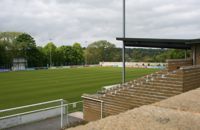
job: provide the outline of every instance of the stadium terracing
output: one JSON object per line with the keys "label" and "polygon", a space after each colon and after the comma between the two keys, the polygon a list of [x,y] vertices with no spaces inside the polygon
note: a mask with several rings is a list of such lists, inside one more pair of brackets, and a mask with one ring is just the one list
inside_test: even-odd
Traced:
{"label": "stadium terracing", "polygon": [[171,48],[178,49],[191,50],[191,58],[167,60],[167,67],[165,70],[161,70],[157,72],[143,77],[138,79],[126,82],[112,88],[107,89],[99,91],[95,94],[85,94],[82,96],[83,100],[83,107],[84,119],[87,121],[93,121],[110,116],[111,115],[116,115],[123,112],[146,105],[162,101],[169,98],[186,92],[190,90],[195,89],[200,87],[200,39],[161,39],[139,38],[117,38],[117,40],[122,40],[126,46],[137,47],[165,48]]}

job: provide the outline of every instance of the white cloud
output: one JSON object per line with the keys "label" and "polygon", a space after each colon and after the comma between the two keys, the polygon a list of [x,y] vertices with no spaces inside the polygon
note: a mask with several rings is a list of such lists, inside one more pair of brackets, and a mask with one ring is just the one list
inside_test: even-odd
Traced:
{"label": "white cloud", "polygon": [[[122,0],[50,0],[33,0],[29,1],[25,0],[0,0],[0,31],[21,31],[30,33],[36,40],[39,45],[44,45],[51,39],[58,45],[68,45],[76,42],[80,42],[84,45],[96,40],[105,39],[117,44],[118,46],[121,44],[114,39],[122,35]],[[199,10],[200,1],[196,0],[180,0],[176,1],[172,0],[167,0],[163,1],[159,0],[127,0],[127,37],[146,37],[169,38],[200,38],[200,8]]]}

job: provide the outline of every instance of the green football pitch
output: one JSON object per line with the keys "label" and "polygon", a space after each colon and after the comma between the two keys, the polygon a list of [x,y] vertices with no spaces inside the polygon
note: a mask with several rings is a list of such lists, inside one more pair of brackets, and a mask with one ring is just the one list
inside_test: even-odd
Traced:
{"label": "green football pitch", "polygon": [[[66,69],[44,70],[26,71],[10,72],[0,73],[0,109],[10,108],[13,107],[46,101],[58,99],[64,99],[70,102],[78,101],[81,100],[81,95],[84,93],[94,93],[102,88],[102,86],[117,84],[121,82],[121,68],[111,67],[89,67],[87,68],[74,68]],[[157,71],[157,69],[143,69],[127,68],[126,71],[127,81],[138,78],[144,75]]]}

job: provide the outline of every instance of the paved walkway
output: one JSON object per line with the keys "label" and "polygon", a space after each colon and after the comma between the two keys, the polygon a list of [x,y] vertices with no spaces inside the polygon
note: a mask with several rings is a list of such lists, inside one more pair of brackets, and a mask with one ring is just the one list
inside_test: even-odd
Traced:
{"label": "paved walkway", "polygon": [[[59,117],[54,117],[56,118],[52,118],[44,120],[37,122],[27,124],[14,127],[6,129],[4,130],[60,130],[60,126],[61,122],[60,123],[61,118]],[[69,124],[75,123],[79,123],[83,121],[83,116],[82,112],[77,112],[69,114]],[[64,124],[66,127],[67,123],[67,118],[65,114],[64,119]]]}

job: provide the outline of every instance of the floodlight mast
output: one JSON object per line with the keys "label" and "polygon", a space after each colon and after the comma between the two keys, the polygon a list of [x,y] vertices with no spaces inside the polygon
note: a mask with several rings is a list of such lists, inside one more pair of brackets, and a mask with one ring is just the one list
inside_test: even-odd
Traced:
{"label": "floodlight mast", "polygon": [[[51,69],[52,63],[52,46],[50,46],[50,58],[49,56],[50,60],[50,64],[49,66]],[[50,40],[50,43],[52,43],[52,39],[48,39]]]}
{"label": "floodlight mast", "polygon": [[[125,41],[123,41],[122,52],[122,83],[125,83]],[[123,38],[127,37],[126,36],[126,4],[125,0],[123,0]]]}

